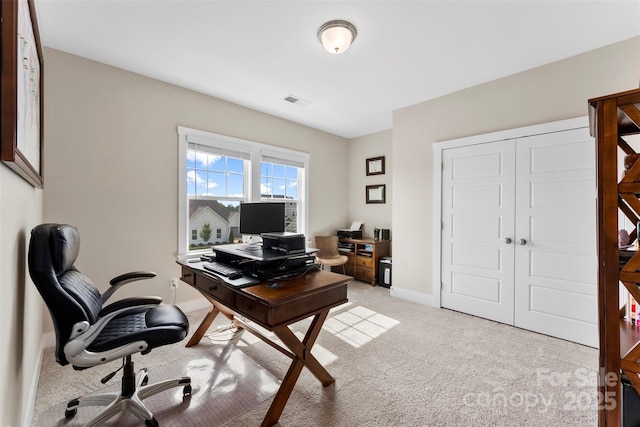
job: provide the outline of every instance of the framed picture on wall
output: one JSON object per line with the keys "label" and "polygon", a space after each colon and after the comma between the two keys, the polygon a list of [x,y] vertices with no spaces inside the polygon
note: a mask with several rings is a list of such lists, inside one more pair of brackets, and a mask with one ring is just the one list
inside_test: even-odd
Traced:
{"label": "framed picture on wall", "polygon": [[379,157],[369,158],[366,159],[366,176],[373,175],[380,175],[385,174],[385,159],[384,155]]}
{"label": "framed picture on wall", "polygon": [[373,203],[386,203],[386,187],[385,183],[380,185],[372,185],[366,186],[366,203],[370,204]]}
{"label": "framed picture on wall", "polygon": [[2,162],[35,187],[43,188],[42,170],[43,110],[42,96],[43,92],[43,56],[36,15],[34,0],[18,0],[16,1],[3,1],[1,6],[2,26],[1,32],[2,42],[2,67],[0,73],[0,98],[1,116],[0,129]]}

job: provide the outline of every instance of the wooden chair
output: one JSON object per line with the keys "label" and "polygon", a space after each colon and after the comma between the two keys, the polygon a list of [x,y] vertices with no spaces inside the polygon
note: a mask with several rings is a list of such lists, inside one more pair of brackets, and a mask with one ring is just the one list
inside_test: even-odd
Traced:
{"label": "wooden chair", "polygon": [[345,273],[345,265],[349,258],[345,255],[341,255],[338,249],[338,237],[334,235],[332,236],[315,236],[315,247],[320,250],[316,254],[316,262],[320,264],[324,270],[324,266],[329,266],[329,268],[336,266],[342,266],[343,274]]}

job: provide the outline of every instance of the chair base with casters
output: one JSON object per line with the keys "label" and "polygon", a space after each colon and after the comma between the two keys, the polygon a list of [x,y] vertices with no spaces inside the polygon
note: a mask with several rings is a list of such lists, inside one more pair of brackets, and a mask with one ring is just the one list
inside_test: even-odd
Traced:
{"label": "chair base with casters", "polygon": [[79,407],[92,406],[106,406],[106,408],[90,421],[85,426],[94,426],[105,422],[114,416],[126,410],[130,411],[139,418],[145,421],[145,425],[151,427],[159,425],[152,413],[141,401],[146,398],[175,387],[183,387],[183,399],[190,398],[192,389],[190,377],[175,378],[147,385],[148,378],[146,368],[141,369],[136,375],[134,371],[134,365],[130,355],[124,358],[123,372],[120,392],[114,392],[84,396],[71,400],[67,405],[65,412],[65,418],[70,419],[75,416]]}

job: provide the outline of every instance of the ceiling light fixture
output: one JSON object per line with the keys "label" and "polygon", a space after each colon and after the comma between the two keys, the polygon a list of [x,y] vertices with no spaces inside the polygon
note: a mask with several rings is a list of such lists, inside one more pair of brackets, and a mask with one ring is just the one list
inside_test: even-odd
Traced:
{"label": "ceiling light fixture", "polygon": [[333,54],[339,54],[345,52],[350,46],[355,39],[357,34],[356,27],[349,22],[342,20],[333,20],[328,22],[327,22],[320,27],[317,34],[319,39],[326,51]]}

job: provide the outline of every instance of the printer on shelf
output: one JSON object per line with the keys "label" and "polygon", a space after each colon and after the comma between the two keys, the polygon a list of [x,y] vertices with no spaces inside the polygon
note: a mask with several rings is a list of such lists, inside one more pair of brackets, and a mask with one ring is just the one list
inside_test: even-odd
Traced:
{"label": "printer on shelf", "polygon": [[357,239],[362,238],[362,232],[361,230],[339,229],[337,231],[337,236],[340,238],[348,238]]}
{"label": "printer on shelf", "polygon": [[337,229],[337,236],[340,238],[345,238],[358,239],[362,238],[363,223],[358,221],[354,221],[349,229]]}

